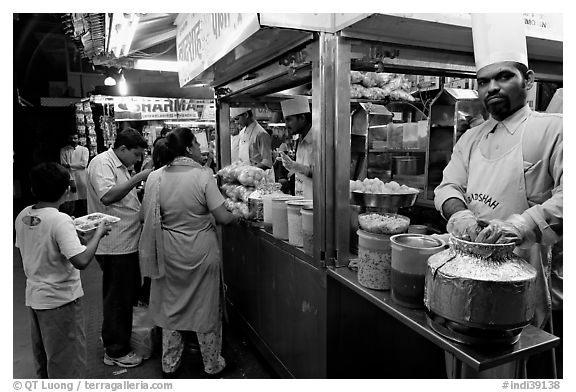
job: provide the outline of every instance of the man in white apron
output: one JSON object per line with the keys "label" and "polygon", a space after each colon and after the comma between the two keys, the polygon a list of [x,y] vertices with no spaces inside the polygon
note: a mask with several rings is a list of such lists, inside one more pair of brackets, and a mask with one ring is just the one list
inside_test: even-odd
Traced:
{"label": "man in white apron", "polygon": [[286,169],[295,174],[295,196],[302,196],[306,199],[313,199],[313,182],[312,178],[313,150],[313,133],[310,131],[312,123],[312,119],[308,99],[304,97],[300,97],[289,100],[282,101],[281,106],[287,129],[290,136],[299,135],[299,142],[296,151],[296,161],[293,160],[284,153],[280,152],[280,157]]}
{"label": "man in white apron", "polygon": [[87,191],[86,185],[87,181],[86,174],[86,169],[88,165],[89,156],[89,152],[87,148],[78,144],[78,134],[74,133],[68,136],[67,145],[60,150],[60,163],[69,171],[71,179],[71,188],[74,192],[70,192],[67,201],[72,205],[72,214],[79,216],[86,215],[87,211]]}
{"label": "man in white apron", "polygon": [[[527,92],[534,84],[534,74],[528,67],[526,44],[522,19],[511,14],[473,14],[473,33],[479,97],[491,116],[486,122],[467,131],[456,144],[450,161],[444,172],[443,181],[435,190],[435,206],[448,221],[447,228],[451,234],[479,242],[508,242],[512,240],[517,244],[516,253],[531,263],[538,271],[536,286],[536,310],[532,325],[548,329],[551,314],[550,279],[550,250],[552,245],[560,240],[563,221],[563,134],[562,115],[532,112],[527,104]],[[511,378],[514,374],[506,373],[501,367],[485,374],[467,375],[492,378],[499,377]],[[479,221],[490,223],[480,232]]]}
{"label": "man in white apron", "polygon": [[230,115],[234,120],[242,129],[238,135],[238,159],[246,163],[260,168],[265,170],[272,168],[271,145],[271,137],[258,123],[254,118],[251,108],[230,108]]}

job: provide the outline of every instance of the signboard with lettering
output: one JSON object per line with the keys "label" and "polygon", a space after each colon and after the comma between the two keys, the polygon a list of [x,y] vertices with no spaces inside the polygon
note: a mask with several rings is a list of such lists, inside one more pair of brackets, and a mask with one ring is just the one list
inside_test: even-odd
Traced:
{"label": "signboard with lettering", "polygon": [[144,120],[189,119],[198,119],[198,114],[194,107],[194,100],[186,98],[165,98],[143,97],[114,97],[114,109],[115,121]]}
{"label": "signboard with lettering", "polygon": [[[558,41],[563,41],[563,23],[562,14],[558,13],[523,13],[527,36]],[[471,27],[471,14],[467,13],[399,13],[389,14],[390,15],[397,16],[434,22],[454,25],[466,27]]]}
{"label": "signboard with lettering", "polygon": [[235,48],[259,29],[258,14],[254,13],[197,13],[193,14],[180,14],[176,20],[177,28],[176,42],[177,46],[177,59],[180,66],[178,73],[180,87],[184,87],[202,72]]}

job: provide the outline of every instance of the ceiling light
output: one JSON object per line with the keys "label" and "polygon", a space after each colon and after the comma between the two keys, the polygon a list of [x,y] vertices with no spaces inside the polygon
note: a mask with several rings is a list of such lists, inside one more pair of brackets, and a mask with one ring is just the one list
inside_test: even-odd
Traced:
{"label": "ceiling light", "polygon": [[127,95],[128,91],[127,81],[126,80],[123,74],[120,77],[120,79],[118,85],[118,90],[121,96],[122,95]]}
{"label": "ceiling light", "polygon": [[104,80],[104,85],[109,86],[114,86],[116,85],[116,81],[113,77],[109,76]]}
{"label": "ceiling light", "polygon": [[160,60],[148,59],[134,59],[134,69],[155,71],[178,72],[179,66],[177,61]]}
{"label": "ceiling light", "polygon": [[107,51],[118,58],[127,56],[129,54],[131,45],[140,19],[140,15],[135,13],[114,13],[111,19],[108,19],[110,24],[109,29],[108,46]]}

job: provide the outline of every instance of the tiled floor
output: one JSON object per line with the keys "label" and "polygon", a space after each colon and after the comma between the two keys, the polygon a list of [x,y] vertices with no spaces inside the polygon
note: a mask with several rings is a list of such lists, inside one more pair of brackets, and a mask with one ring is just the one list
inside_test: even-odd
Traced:
{"label": "tiled floor", "polygon": [[[153,356],[138,367],[126,369],[115,366],[107,366],[102,363],[103,349],[100,342],[100,328],[102,316],[101,285],[101,273],[97,264],[93,263],[81,273],[83,287],[85,294],[83,303],[85,311],[87,343],[87,377],[93,379],[157,379],[162,378],[159,350],[155,350]],[[14,248],[13,269],[13,296],[14,300],[13,313],[13,350],[14,378],[19,379],[34,378],[32,363],[27,309],[24,304],[25,278],[19,252]],[[265,362],[252,346],[238,332],[234,325],[224,325],[224,345],[223,354],[235,361],[237,366],[235,370],[224,376],[224,378],[237,378],[260,379],[277,378],[276,374]],[[182,366],[178,373],[178,378],[190,379],[203,377],[201,357],[197,355],[185,354]]]}

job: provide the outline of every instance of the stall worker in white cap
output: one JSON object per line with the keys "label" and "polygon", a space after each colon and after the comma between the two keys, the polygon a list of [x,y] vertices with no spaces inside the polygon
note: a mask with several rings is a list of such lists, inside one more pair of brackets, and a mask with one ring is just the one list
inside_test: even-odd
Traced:
{"label": "stall worker in white cap", "polygon": [[287,129],[290,136],[299,135],[299,139],[296,151],[296,162],[283,152],[280,152],[280,157],[286,169],[295,174],[295,196],[302,196],[306,199],[313,199],[312,165],[313,161],[313,135],[310,131],[312,123],[312,115],[307,97],[298,97],[293,99],[282,101],[281,106]]}
{"label": "stall worker in white cap", "polygon": [[254,118],[251,108],[230,108],[230,115],[238,126],[242,128],[239,134],[238,153],[238,159],[245,162],[263,169],[269,169],[272,167],[271,146],[271,137],[258,123]]}
{"label": "stall worker in white cap", "polygon": [[[563,222],[563,120],[561,114],[533,112],[527,104],[527,93],[534,85],[534,72],[528,68],[526,40],[522,15],[513,14],[472,14],[472,28],[479,97],[490,115],[488,120],[464,133],[455,146],[449,163],[443,173],[443,180],[435,190],[435,206],[448,221],[447,229],[452,235],[478,242],[489,243],[515,242],[517,246],[515,252],[532,264],[538,271],[535,293],[536,309],[532,323],[537,327],[550,330],[552,296],[561,310],[562,294],[560,285],[550,285],[550,247],[561,239]],[[562,267],[561,262],[552,275],[562,280]],[[557,288],[551,292],[550,286]]]}

